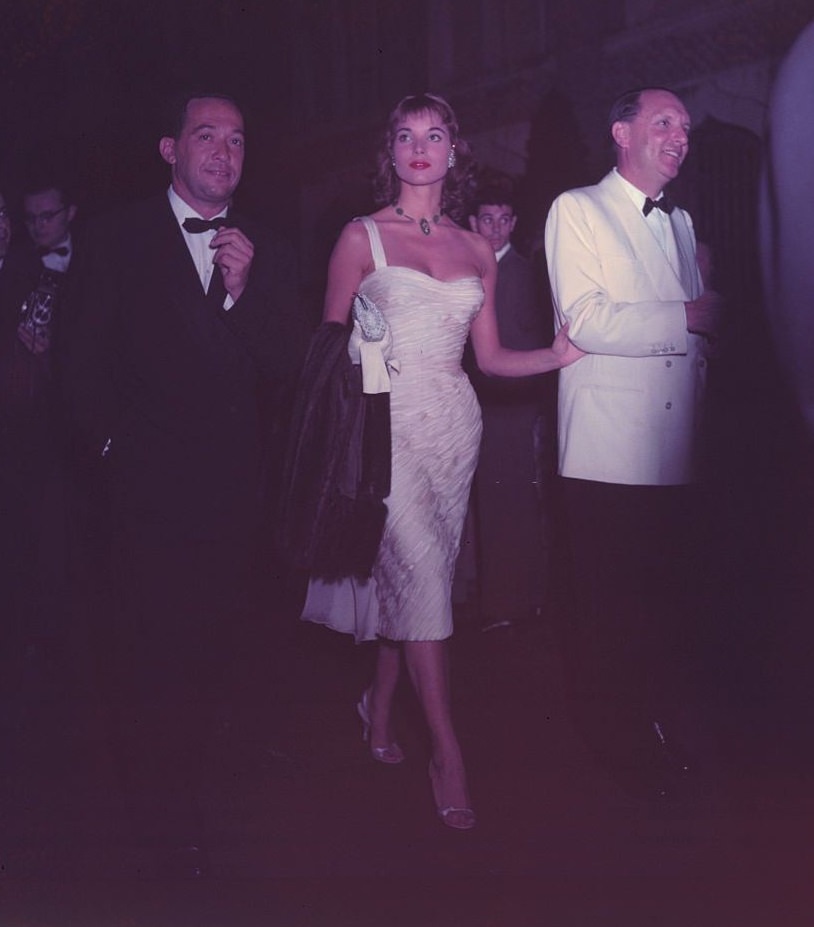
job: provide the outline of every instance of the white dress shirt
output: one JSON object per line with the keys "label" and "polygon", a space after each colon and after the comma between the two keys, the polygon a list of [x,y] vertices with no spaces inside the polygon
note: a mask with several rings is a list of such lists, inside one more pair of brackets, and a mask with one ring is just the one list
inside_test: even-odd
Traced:
{"label": "white dress shirt", "polygon": [[511,248],[511,243],[507,242],[502,248],[495,252],[495,257],[497,262],[500,262],[504,256],[508,253]]}
{"label": "white dress shirt", "polygon": [[[653,208],[647,216],[643,216],[648,226],[654,235],[665,255],[674,269],[678,272],[679,266],[678,253],[673,230],[669,215],[659,208]],[[639,211],[643,213],[643,209],[647,196],[635,186],[628,181],[614,168],[626,191],[633,201]],[[657,198],[661,199],[662,195]]]}
{"label": "white dress shirt", "polygon": [[[215,266],[213,262],[215,251],[209,246],[216,234],[215,230],[198,233],[190,233],[183,228],[183,222],[188,218],[205,219],[193,209],[178,195],[171,185],[168,190],[168,196],[171,207],[181,229],[182,234],[194,263],[204,292],[208,292]],[[223,308],[228,311],[234,303],[232,297],[227,293]],[[225,208],[211,219],[225,218],[228,210]]]}
{"label": "white dress shirt", "polygon": [[67,254],[63,255],[52,252],[41,255],[41,264],[46,268],[57,272],[64,273],[68,270],[72,257],[72,240],[69,233],[66,238],[54,246],[57,248],[68,248]]}

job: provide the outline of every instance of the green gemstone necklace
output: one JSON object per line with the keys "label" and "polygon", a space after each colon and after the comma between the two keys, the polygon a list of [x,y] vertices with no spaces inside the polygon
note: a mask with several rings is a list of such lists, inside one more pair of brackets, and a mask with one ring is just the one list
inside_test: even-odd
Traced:
{"label": "green gemstone necklace", "polygon": [[430,220],[423,216],[418,220],[407,214],[399,205],[395,205],[394,208],[397,215],[413,222],[417,222],[423,234],[429,236],[432,230],[431,222],[436,225],[440,222],[441,217],[440,213],[432,216]]}

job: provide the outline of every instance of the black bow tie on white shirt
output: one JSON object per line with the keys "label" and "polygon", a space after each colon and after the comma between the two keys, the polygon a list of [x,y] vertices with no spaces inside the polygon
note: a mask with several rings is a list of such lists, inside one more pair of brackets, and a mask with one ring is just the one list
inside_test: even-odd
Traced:
{"label": "black bow tie on white shirt", "polygon": [[60,246],[52,248],[39,248],[38,253],[41,258],[52,254],[62,257],[68,256],[70,252],[68,246]]}
{"label": "black bow tie on white shirt", "polygon": [[191,234],[197,234],[212,230],[217,231],[218,229],[227,225],[227,221],[226,217],[220,217],[210,220],[206,220],[195,217],[189,217],[184,220],[182,224],[184,229]]}
{"label": "black bow tie on white shirt", "polygon": [[649,197],[646,197],[642,210],[645,217],[655,208],[658,208],[668,215],[674,210],[674,205],[665,194],[660,199],[654,200]]}

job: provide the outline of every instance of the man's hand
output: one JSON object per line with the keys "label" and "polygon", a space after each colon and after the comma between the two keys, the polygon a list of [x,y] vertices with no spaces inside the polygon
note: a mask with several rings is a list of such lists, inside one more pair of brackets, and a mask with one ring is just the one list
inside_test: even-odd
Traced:
{"label": "man's hand", "polygon": [[237,301],[247,285],[251,265],[254,255],[254,247],[252,243],[238,228],[230,227],[225,227],[218,230],[209,246],[215,250],[214,263],[219,266],[226,290],[233,300]]}
{"label": "man's hand", "polygon": [[717,336],[720,328],[724,309],[723,298],[713,290],[707,290],[696,300],[685,303],[687,330],[692,333],[706,336],[713,339]]}
{"label": "man's hand", "polygon": [[45,327],[36,326],[32,329],[28,328],[24,322],[18,325],[17,332],[18,338],[29,351],[35,355],[40,355],[46,352],[50,347],[50,335],[49,330]]}

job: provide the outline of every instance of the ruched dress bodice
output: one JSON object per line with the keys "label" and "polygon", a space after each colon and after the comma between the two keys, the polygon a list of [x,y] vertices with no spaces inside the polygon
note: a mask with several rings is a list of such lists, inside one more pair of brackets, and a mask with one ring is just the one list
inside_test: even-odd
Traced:
{"label": "ruched dress bodice", "polygon": [[[365,218],[376,269],[362,281],[358,291],[374,302],[386,319],[392,334],[390,406],[392,441],[391,494],[385,499],[388,511],[383,537],[373,571],[374,611],[354,627],[343,627],[345,616],[318,616],[310,602],[303,616],[356,634],[358,640],[378,636],[393,640],[443,640],[452,634],[451,586],[481,438],[481,415],[475,393],[460,363],[471,323],[481,309],[484,288],[477,275],[444,282],[410,268],[387,265],[375,221]],[[361,597],[343,598],[345,612],[351,600],[357,609]]]}
{"label": "ruched dress bodice", "polygon": [[452,634],[451,585],[481,437],[481,413],[472,387],[460,364],[471,322],[482,305],[483,288],[477,276],[443,282],[408,268],[385,266],[376,270],[364,280],[359,290],[376,303],[386,317],[393,336],[393,358],[399,370],[391,376],[392,485],[384,534],[374,569],[379,609],[379,634],[393,640],[444,639]]}

